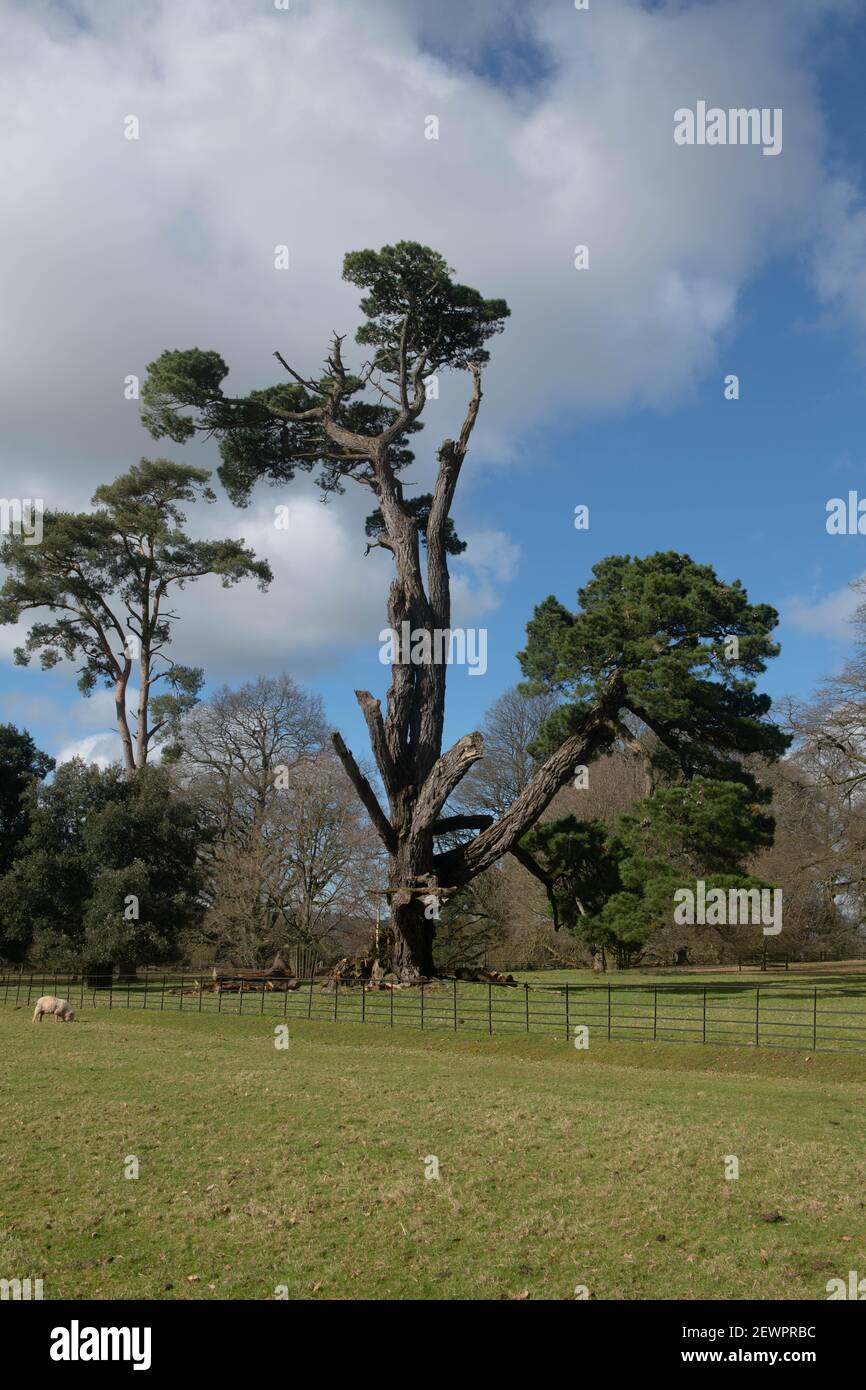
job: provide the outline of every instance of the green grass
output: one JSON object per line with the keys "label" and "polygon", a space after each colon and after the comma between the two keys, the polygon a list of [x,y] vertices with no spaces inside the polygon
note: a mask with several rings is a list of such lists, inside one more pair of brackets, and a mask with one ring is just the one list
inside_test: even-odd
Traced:
{"label": "green grass", "polygon": [[786,971],[784,964],[769,964],[766,972],[761,972],[759,965],[744,966],[741,972],[736,966],[643,967],[619,971],[612,969],[605,973],[597,973],[590,969],[565,968],[541,971],[514,971],[515,978],[534,984],[600,984],[623,985],[647,983],[662,984],[749,983],[787,982],[808,985],[841,982],[866,986],[866,959],[834,962],[808,963],[792,962]]}
{"label": "green grass", "polygon": [[[866,1266],[866,1056],[598,1041],[579,1053],[561,1036],[498,1036],[289,1019],[289,1050],[274,1048],[275,1017],[84,1009],[75,1025],[31,1025],[25,1008],[0,1007],[0,1043],[6,1063],[0,1083],[0,1277],[43,1278],[45,1298],[269,1298],[283,1284],[292,1298],[566,1298],[582,1283],[597,1299],[826,1298],[826,1280]],[[423,1159],[438,1156],[440,1181],[425,1181]],[[738,1156],[740,1180],[724,1180],[724,1158]],[[140,1178],[124,1179],[126,1155],[140,1160]]]}

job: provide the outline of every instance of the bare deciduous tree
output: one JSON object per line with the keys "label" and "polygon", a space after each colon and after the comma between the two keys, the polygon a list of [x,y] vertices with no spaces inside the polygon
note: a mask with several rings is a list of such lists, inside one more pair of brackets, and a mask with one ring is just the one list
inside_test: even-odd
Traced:
{"label": "bare deciduous tree", "polygon": [[372,913],[368,888],[376,873],[377,841],[362,814],[353,789],[328,743],[320,699],[301,690],[289,676],[262,677],[235,690],[223,688],[190,715],[182,728],[179,775],[187,793],[201,808],[212,835],[204,853],[208,876],[209,910],[195,940],[241,965],[258,965],[289,945],[321,946],[349,923]]}

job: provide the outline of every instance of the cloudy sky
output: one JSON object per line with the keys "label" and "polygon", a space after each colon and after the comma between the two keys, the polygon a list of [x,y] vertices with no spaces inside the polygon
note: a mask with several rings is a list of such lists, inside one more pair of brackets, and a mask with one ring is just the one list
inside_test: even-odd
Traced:
{"label": "cloudy sky", "polygon": [[[275,348],[305,373],[317,370],[332,330],[355,333],[358,295],[339,278],[344,251],[414,238],[440,249],[463,281],[509,301],[513,314],[486,373],[484,404],[454,517],[470,548],[456,566],[456,622],[489,629],[487,675],[452,671],[449,733],[462,734],[519,672],[514,658],[534,604],[552,591],[567,602],[604,554],[683,549],[780,609],[783,652],[765,681],[771,693],[807,693],[852,647],[850,582],[866,570],[866,537],[826,534],[827,500],[866,487],[863,410],[866,381],[866,112],[861,99],[866,50],[866,8],[857,0],[595,0],[578,12],[571,0],[436,0],[291,0],[286,9],[265,0],[1,0],[0,115],[2,318],[0,322],[0,495],[83,509],[97,484],[158,453],[217,467],[216,446],[153,443],[123,385],[164,348],[211,347],[227,359],[234,393],[279,381]],[[332,718],[361,752],[366,749],[352,687],[385,688],[377,641],[389,571],[383,551],[364,559],[365,496],[346,496],[325,507],[305,479],[283,490],[261,486],[244,512],[221,500],[189,516],[196,535],[241,535],[273,564],[271,593],[201,583],[180,601],[175,657],[204,667],[211,685],[283,669],[323,692]],[[0,628],[0,718],[27,726],[53,755],[115,756],[110,696],[78,697],[72,670],[15,669],[10,658],[17,634]],[[783,151],[770,159],[757,146],[677,146],[673,112],[697,104],[782,109]],[[424,484],[438,440],[459,430],[468,384],[455,374],[429,406],[412,476]],[[589,531],[573,528],[575,505],[590,506]],[[289,246],[289,270],[274,269],[275,246]],[[276,505],[289,504],[289,529],[274,528]],[[740,400],[724,399],[730,373],[740,377]],[[589,246],[589,269],[575,269],[575,246]],[[139,139],[125,139],[127,117],[138,118]]]}

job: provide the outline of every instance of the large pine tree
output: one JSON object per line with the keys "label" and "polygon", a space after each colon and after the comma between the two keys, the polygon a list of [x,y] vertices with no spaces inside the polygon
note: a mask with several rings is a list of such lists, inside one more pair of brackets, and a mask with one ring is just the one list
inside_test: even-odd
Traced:
{"label": "large pine tree", "polygon": [[[727,585],[685,556],[663,555],[640,561],[621,556],[602,563],[575,616],[551,599],[535,613],[523,667],[538,688],[555,689],[566,701],[547,729],[547,757],[504,814],[442,815],[447,801],[484,750],[480,734],[472,732],[442,751],[446,666],[433,660],[410,661],[396,651],[384,715],[378,697],[357,690],[388,809],[337,732],[334,745],[390,857],[389,895],[395,932],[395,969],[406,979],[433,973],[431,896],[444,901],[509,851],[522,856],[520,841],[573,771],[611,743],[626,711],[655,731],[672,759],[732,771],[738,754],[761,751],[774,755],[783,746],[766,717],[769,702],[754,692],[754,678],[777,649],[768,637],[777,616],[766,606],[751,606],[739,584]],[[372,545],[389,551],[395,568],[388,601],[389,628],[432,634],[451,627],[448,557],[458,545],[450,513],[482,398],[480,373],[489,356],[485,343],[504,328],[508,305],[454,281],[444,258],[421,244],[407,242],[345,256],[343,277],[361,289],[363,322],[355,337],[367,357],[354,373],[344,361],[344,337],[333,336],[322,373],[304,376],[279,352],[273,353],[288,379],[236,398],[223,392],[228,366],[214,350],[167,351],[150,365],[143,393],[145,423],[154,436],[184,441],[199,433],[218,438],[222,459],[220,477],[234,500],[244,505],[259,478],[282,484],[305,470],[328,495],[351,483],[368,490],[375,506],[366,526]],[[448,370],[467,371],[471,381],[468,407],[456,439],[445,438],[438,447],[436,480],[431,495],[406,497],[402,478],[427,400],[427,377]],[[737,635],[738,654],[723,653],[724,639]]]}

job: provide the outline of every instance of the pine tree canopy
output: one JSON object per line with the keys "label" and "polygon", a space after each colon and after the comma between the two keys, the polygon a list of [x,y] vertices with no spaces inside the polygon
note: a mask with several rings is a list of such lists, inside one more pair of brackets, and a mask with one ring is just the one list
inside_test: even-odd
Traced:
{"label": "pine tree canopy", "polygon": [[756,692],[755,679],[780,649],[770,636],[779,618],[771,606],[750,604],[741,582],[723,583],[711,568],[676,552],[659,552],[646,557],[612,556],[593,566],[594,578],[578,592],[578,612],[572,613],[553,596],[538,606],[527,628],[528,643],[519,656],[528,692],[553,690],[563,698],[532,751],[539,758],[559,746],[576,727],[614,676],[621,678],[623,718],[630,715],[659,739],[657,761],[687,777],[698,775],[752,782],[740,759],[754,753],[774,760],[784,752],[790,740],[769,718],[770,697]]}

